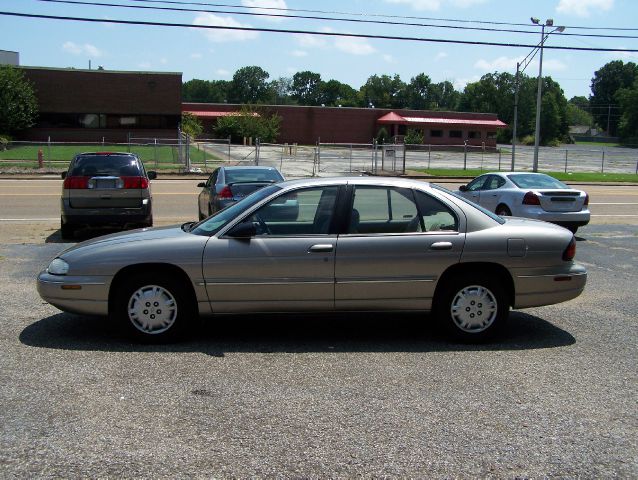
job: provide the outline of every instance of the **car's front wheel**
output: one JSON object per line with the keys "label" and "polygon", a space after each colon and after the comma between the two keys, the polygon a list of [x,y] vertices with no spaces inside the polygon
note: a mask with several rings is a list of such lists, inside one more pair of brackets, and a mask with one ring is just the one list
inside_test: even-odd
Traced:
{"label": "car's front wheel", "polygon": [[438,294],[435,305],[435,314],[448,333],[456,339],[466,342],[480,342],[491,338],[504,324],[509,313],[509,305],[503,288],[498,282],[473,275],[466,275],[448,281]]}
{"label": "car's front wheel", "polygon": [[185,289],[176,279],[164,274],[137,274],[128,279],[116,290],[112,311],[113,316],[124,324],[130,333],[140,340],[148,342],[162,342],[175,340],[184,334],[189,323],[196,314],[196,308],[193,300]]}

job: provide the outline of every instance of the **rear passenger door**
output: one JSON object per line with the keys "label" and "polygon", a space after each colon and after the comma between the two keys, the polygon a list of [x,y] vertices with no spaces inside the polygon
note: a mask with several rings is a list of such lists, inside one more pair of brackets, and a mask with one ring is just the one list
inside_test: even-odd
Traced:
{"label": "rear passenger door", "polygon": [[349,221],[343,234],[339,236],[335,264],[335,305],[337,309],[348,310],[386,309],[391,310],[430,310],[437,279],[449,265],[458,262],[464,243],[464,235],[459,233],[460,221],[454,210],[429,194],[404,188],[359,185],[351,187],[353,198]]}

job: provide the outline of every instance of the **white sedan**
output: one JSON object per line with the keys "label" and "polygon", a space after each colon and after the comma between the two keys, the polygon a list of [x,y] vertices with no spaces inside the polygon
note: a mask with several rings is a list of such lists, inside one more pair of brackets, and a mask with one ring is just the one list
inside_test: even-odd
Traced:
{"label": "white sedan", "polygon": [[565,227],[575,233],[580,226],[588,225],[590,218],[590,212],[588,208],[589,198],[588,194],[581,190],[573,189],[556,179],[546,174],[526,172],[494,172],[484,174],[476,178],[466,185],[462,185],[457,193],[467,199],[500,216],[511,216],[529,218],[551,222]]}

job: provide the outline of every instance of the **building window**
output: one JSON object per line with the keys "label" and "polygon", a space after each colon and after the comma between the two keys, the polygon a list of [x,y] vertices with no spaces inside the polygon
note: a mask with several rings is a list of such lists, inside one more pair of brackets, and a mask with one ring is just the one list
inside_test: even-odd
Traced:
{"label": "building window", "polygon": [[452,138],[462,138],[462,133],[464,133],[460,130],[450,130],[449,133],[449,137]]}
{"label": "building window", "polygon": [[471,139],[480,139],[481,137],[481,132],[479,131],[469,131],[468,134],[468,138]]}
{"label": "building window", "polygon": [[493,131],[494,132],[487,132],[487,134],[486,138],[491,140],[492,139],[496,139],[497,135],[497,132]]}
{"label": "building window", "polygon": [[430,136],[433,137],[443,137],[443,131],[441,130],[431,130],[430,132]]}

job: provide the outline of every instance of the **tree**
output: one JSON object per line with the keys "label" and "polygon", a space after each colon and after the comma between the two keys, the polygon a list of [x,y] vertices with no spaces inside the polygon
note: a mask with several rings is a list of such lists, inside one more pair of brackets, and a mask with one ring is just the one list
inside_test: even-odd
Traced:
{"label": "tree", "polygon": [[273,98],[273,103],[276,105],[288,105],[294,103],[290,95],[292,87],[292,77],[279,77],[278,79],[274,80],[270,83],[270,90],[272,94]]}
{"label": "tree", "polygon": [[308,71],[296,72],[292,78],[291,95],[300,105],[320,105],[322,102],[321,93],[321,86],[322,82],[320,74]]}
{"label": "tree", "polygon": [[433,109],[436,105],[434,87],[429,76],[425,75],[423,72],[414,77],[410,81],[405,88],[405,95],[407,107],[412,109],[423,110]]}
{"label": "tree", "polygon": [[629,143],[638,143],[638,77],[631,87],[620,89],[616,92],[615,99],[619,104],[622,112],[619,124],[619,133],[623,141]]}
{"label": "tree", "polygon": [[236,71],[230,84],[229,94],[231,103],[244,103],[253,104],[266,102],[271,96],[270,86],[267,81],[269,74],[264,70],[257,66],[247,66]]}
{"label": "tree", "polygon": [[632,62],[625,63],[619,59],[608,63],[599,70],[595,72],[591,82],[591,91],[590,102],[592,114],[597,124],[602,128],[608,131],[608,135],[615,136],[618,132],[618,123],[619,119],[617,115],[618,111],[614,108],[616,101],[615,94],[621,89],[631,87],[638,76],[638,65]]}
{"label": "tree", "polygon": [[196,116],[188,112],[183,112],[181,122],[181,130],[192,138],[198,137],[203,131],[203,126]]}
{"label": "tree", "polygon": [[213,103],[222,103],[228,100],[229,82],[222,80],[212,81],[193,79],[183,84],[182,89],[182,95],[183,101],[188,102]]}
{"label": "tree", "polygon": [[458,107],[461,95],[454,87],[450,81],[446,81],[433,85],[434,108],[440,110],[455,111]]}
{"label": "tree", "polygon": [[34,124],[38,114],[38,103],[33,86],[25,77],[23,71],[12,66],[7,65],[5,66],[0,66],[0,134],[5,134],[10,135],[30,127]]}
{"label": "tree", "polygon": [[257,108],[250,105],[242,105],[241,111],[234,114],[221,117],[214,128],[215,133],[220,137],[231,137],[232,142],[240,142],[247,137],[258,138],[264,142],[275,142],[279,134],[281,122],[281,117],[262,108]]}
{"label": "tree", "polygon": [[571,99],[567,105],[567,112],[568,124],[571,126],[575,125],[588,126],[593,126],[593,118],[591,114],[585,110],[571,102]]}
{"label": "tree", "polygon": [[360,89],[361,100],[365,103],[361,106],[373,106],[379,108],[403,108],[406,104],[406,84],[401,80],[399,74],[392,77],[385,75],[378,76],[373,74]]}
{"label": "tree", "polygon": [[330,80],[327,82],[322,82],[320,86],[321,97],[326,106],[357,106],[357,91],[348,85],[335,80]]}

